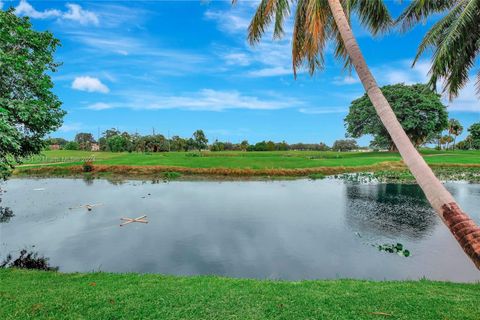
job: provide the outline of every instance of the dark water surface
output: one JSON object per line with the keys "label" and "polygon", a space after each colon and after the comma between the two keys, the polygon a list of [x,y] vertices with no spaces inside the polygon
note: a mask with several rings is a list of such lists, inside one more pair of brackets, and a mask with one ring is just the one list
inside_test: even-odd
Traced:
{"label": "dark water surface", "polygon": [[[290,279],[356,278],[363,279],[417,279],[423,277],[440,280],[463,281],[480,281],[480,275],[429,206],[417,185],[374,184],[354,184],[332,179],[317,181],[302,180],[267,182],[263,181],[241,182],[180,182],[160,183],[130,181],[120,184],[113,184],[105,180],[86,181],[73,179],[13,179],[2,185],[2,207],[10,207],[13,217],[0,219],[0,259],[9,253],[16,255],[23,248],[36,251],[50,258],[50,262],[64,272],[82,271],[145,272],[181,275],[211,274],[235,277]],[[447,187],[473,219],[480,223],[480,184],[448,183]],[[400,243],[412,253],[409,257],[379,251],[377,245]],[[148,224],[134,223],[119,227],[121,217],[136,217],[148,215]],[[90,212],[83,208],[71,210],[69,208],[89,203],[104,203]]]}

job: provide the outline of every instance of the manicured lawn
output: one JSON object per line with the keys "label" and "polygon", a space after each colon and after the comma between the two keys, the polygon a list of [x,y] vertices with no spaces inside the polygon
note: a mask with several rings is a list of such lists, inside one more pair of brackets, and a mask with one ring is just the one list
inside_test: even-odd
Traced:
{"label": "manicured lawn", "polygon": [[348,280],[291,282],[246,280],[221,278],[211,276],[193,277],[178,277],[155,275],[94,273],[88,274],[66,274],[36,271],[14,270],[0,270],[0,319],[223,319],[415,319],[479,319],[480,309],[480,284],[459,284],[424,281],[412,282],[375,282]]}
{"label": "manicured lawn", "polygon": [[[102,152],[62,151],[47,151],[43,153],[45,157],[36,157],[27,161],[26,164],[36,164],[58,162],[64,162],[60,165],[81,164],[84,159],[94,155],[96,164],[115,165],[160,166],[176,166],[194,168],[215,168],[264,169],[268,168],[283,169],[295,169],[321,167],[329,167],[344,166],[348,167],[372,165],[388,161],[399,161],[400,157],[397,153],[381,152],[302,152],[298,151],[278,152],[204,152],[199,157],[197,153],[190,153],[177,152],[144,154],[146,153],[118,153]],[[422,152],[427,162],[434,164],[480,164],[480,151],[433,151],[429,150]]]}

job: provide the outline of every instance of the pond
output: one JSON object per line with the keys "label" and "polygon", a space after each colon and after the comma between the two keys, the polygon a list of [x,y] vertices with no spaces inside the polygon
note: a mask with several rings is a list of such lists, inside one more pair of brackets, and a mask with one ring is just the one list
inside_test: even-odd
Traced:
{"label": "pond", "polygon": [[[348,278],[381,280],[388,279],[427,279],[458,281],[480,281],[480,274],[460,248],[447,229],[429,206],[418,186],[394,184],[358,184],[335,179],[280,181],[181,181],[165,183],[161,181],[129,181],[114,183],[104,180],[84,181],[80,179],[12,179],[3,184],[2,207],[11,209],[0,221],[0,259],[10,253],[15,256],[23,249],[36,251],[50,259],[50,265],[59,266],[62,272],[81,272],[98,271],[156,273],[180,275],[201,275],[210,274],[233,277],[298,280],[303,279]],[[446,183],[447,187],[476,222],[480,222],[480,184]],[[410,252],[409,256],[379,250],[379,246],[397,244]],[[120,227],[122,217],[136,218],[147,214],[148,224],[133,223]],[[79,205],[102,203],[89,211],[84,208],[68,209]]]}

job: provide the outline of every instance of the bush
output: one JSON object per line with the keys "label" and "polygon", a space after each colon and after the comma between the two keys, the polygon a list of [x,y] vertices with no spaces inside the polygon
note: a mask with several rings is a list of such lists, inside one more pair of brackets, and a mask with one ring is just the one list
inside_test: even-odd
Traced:
{"label": "bush", "polygon": [[201,154],[199,153],[195,153],[192,152],[184,154],[187,156],[185,157],[201,157]]}
{"label": "bush", "polygon": [[181,177],[181,174],[177,172],[165,172],[164,174],[164,178],[167,180],[173,180],[177,179]]}
{"label": "bush", "polygon": [[38,256],[38,253],[34,252],[28,252],[25,249],[20,252],[20,256],[17,259],[13,260],[12,256],[8,255],[6,259],[0,264],[0,268],[4,268],[11,267],[9,268],[33,269],[49,271],[58,271],[58,267],[53,267],[49,265],[48,261],[49,259],[42,256]]}
{"label": "bush", "polygon": [[83,172],[92,172],[94,169],[93,163],[91,161],[87,161],[83,163]]}
{"label": "bush", "polygon": [[310,174],[309,177],[311,180],[321,180],[326,178],[326,176],[324,174],[320,173],[313,173],[315,174]]}
{"label": "bush", "polygon": [[66,143],[64,147],[62,148],[65,150],[79,150],[79,144],[76,142],[71,141],[71,142]]}

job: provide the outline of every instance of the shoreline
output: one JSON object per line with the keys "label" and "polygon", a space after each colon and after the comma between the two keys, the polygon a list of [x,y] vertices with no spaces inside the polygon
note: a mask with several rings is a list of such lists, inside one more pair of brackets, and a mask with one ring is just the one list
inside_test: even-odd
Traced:
{"label": "shoreline", "polygon": [[[58,165],[45,165],[18,167],[13,171],[12,178],[81,178],[85,179],[140,180],[164,180],[168,181],[179,180],[193,181],[198,180],[230,181],[269,180],[322,179],[328,176],[359,182],[376,180],[380,182],[415,183],[414,177],[410,173],[404,164],[400,161],[396,161],[364,166],[353,166],[319,167],[288,169],[276,168],[262,169],[240,168],[203,168],[172,166],[161,166],[109,165],[99,165],[93,164],[90,171],[85,171],[82,165],[72,165],[68,166]],[[434,164],[429,165],[441,181],[465,181],[473,183],[480,183],[480,164]]]}

